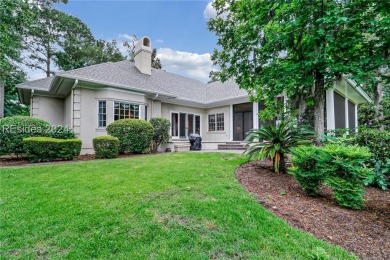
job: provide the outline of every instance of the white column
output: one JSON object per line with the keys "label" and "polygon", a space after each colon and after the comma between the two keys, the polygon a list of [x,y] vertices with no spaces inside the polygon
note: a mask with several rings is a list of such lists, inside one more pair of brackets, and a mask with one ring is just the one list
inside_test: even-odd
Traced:
{"label": "white column", "polygon": [[359,132],[358,131],[358,106],[356,103],[354,106],[355,110],[354,108],[355,112],[354,110],[355,114],[355,133]]}
{"label": "white column", "polygon": [[259,107],[257,102],[253,102],[253,128],[255,129],[259,128],[259,124],[257,123],[259,123],[258,116],[259,111],[258,108]]}
{"label": "white column", "polygon": [[233,141],[233,127],[234,129],[233,122],[233,106],[234,105],[230,104],[230,141]]}
{"label": "white column", "polygon": [[326,90],[326,105],[327,123],[327,130],[331,130],[335,129],[335,120],[334,101],[334,90],[332,89],[328,89],[330,90]]}
{"label": "white column", "polygon": [[349,100],[346,96],[345,99],[345,128],[349,128],[349,113],[348,100]]}

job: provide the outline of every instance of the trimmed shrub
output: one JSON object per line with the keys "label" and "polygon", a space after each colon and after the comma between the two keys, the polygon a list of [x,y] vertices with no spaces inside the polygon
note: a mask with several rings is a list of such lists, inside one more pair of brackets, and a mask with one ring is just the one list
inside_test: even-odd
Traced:
{"label": "trimmed shrub", "polygon": [[319,149],[330,155],[330,161],[325,160],[324,169],[327,173],[327,177],[325,181],[327,185],[333,188],[333,195],[340,206],[348,207],[354,209],[360,209],[363,205],[364,200],[362,196],[364,193],[364,186],[372,182],[376,174],[370,169],[365,167],[365,163],[370,161],[371,154],[366,147],[352,146],[347,146],[329,145]]}
{"label": "trimmed shrub", "polygon": [[120,142],[120,153],[130,152],[133,153],[142,153],[149,152],[151,146],[154,130],[152,124],[146,121],[137,119],[122,119],[116,121],[112,123],[107,127],[107,131],[109,135],[113,136],[118,138]]}
{"label": "trimmed shrub", "polygon": [[48,161],[61,160],[72,160],[80,154],[82,143],[81,139],[56,139],[48,137],[31,137],[23,139],[24,148],[26,152],[25,154],[29,161],[34,162]]}
{"label": "trimmed shrub", "polygon": [[51,129],[47,130],[45,136],[57,139],[74,139],[77,137],[76,134],[73,129],[59,125],[57,126],[52,126]]}
{"label": "trimmed shrub", "polygon": [[170,137],[169,131],[170,129],[170,122],[168,119],[162,118],[151,118],[150,121],[154,129],[154,133],[152,141],[152,149],[151,147],[152,152],[157,152],[158,147],[163,144],[167,143]]}
{"label": "trimmed shrub", "polygon": [[29,137],[41,136],[45,136],[45,132],[50,128],[50,124],[43,120],[35,118],[23,116],[16,116],[14,117],[7,117],[0,120],[0,155],[7,155],[14,154],[18,156],[25,153],[23,142],[23,139]]}
{"label": "trimmed shrub", "polygon": [[390,178],[390,168],[388,163],[388,159],[390,159],[390,131],[383,131],[372,129],[365,129],[360,131],[357,135],[355,139],[355,143],[360,146],[366,146],[372,154],[371,162],[370,166],[375,169],[376,175],[374,183],[383,189],[386,189]]}
{"label": "trimmed shrub", "polygon": [[[364,165],[371,159],[371,154],[366,147],[352,146],[328,145],[323,147],[317,147],[313,146],[305,147],[300,147],[293,150],[293,156],[292,161],[296,164],[290,169],[290,174],[294,176],[297,181],[306,192],[311,195],[318,194],[319,186],[323,183],[333,188],[333,195],[340,206],[348,207],[354,209],[360,209],[363,205],[364,200],[362,196],[364,192],[364,186],[372,182],[375,175],[373,171]],[[305,155],[307,160],[305,163]]]}
{"label": "trimmed shrub", "polygon": [[104,158],[108,159],[117,157],[119,153],[120,143],[118,138],[110,136],[100,136],[93,139],[93,145],[95,152],[95,157],[103,159]]}
{"label": "trimmed shrub", "polygon": [[293,167],[289,168],[289,173],[294,176],[296,180],[309,196],[315,196],[319,194],[319,188],[325,179],[326,175],[325,171],[322,171],[321,167],[324,165],[324,161],[329,161],[328,155],[319,149],[315,146],[301,146],[292,150],[291,152],[293,156],[291,159],[294,165]]}

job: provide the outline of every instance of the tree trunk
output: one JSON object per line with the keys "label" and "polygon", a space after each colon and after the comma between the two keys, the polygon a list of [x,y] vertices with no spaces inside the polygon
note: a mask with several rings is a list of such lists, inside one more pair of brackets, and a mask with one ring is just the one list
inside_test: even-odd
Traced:
{"label": "tree trunk", "polygon": [[287,169],[285,160],[285,156],[283,155],[281,155],[280,162],[280,167],[279,169],[281,173],[287,173]]}
{"label": "tree trunk", "polygon": [[273,163],[273,168],[275,173],[287,173],[286,163],[285,160],[285,156],[284,154],[280,154],[279,169],[279,171],[276,171],[276,167],[274,166],[276,166],[275,161],[276,163],[276,157],[273,157],[272,161]]}
{"label": "tree trunk", "polygon": [[383,87],[382,82],[379,77],[378,80],[378,82],[376,86],[374,88],[374,103],[375,121],[378,122],[380,125],[380,130],[384,131],[384,126],[383,122],[384,118],[383,110],[381,102],[382,102],[383,91]]}
{"label": "tree trunk", "polygon": [[3,118],[4,116],[4,101],[5,95],[4,91],[5,93],[5,88],[4,86],[0,86],[0,118]]}
{"label": "tree trunk", "polygon": [[317,140],[318,142],[321,135],[324,131],[324,124],[325,102],[325,80],[323,74],[318,71],[316,73],[315,83],[314,100],[314,129],[317,136]]}

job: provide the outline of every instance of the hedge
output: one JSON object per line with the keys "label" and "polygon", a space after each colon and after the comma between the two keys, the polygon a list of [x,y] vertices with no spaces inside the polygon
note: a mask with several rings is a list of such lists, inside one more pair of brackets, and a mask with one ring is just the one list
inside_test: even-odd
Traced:
{"label": "hedge", "polygon": [[44,136],[47,137],[49,137],[57,139],[74,139],[76,138],[76,134],[73,129],[59,125],[57,126],[53,126],[47,131],[46,132]]}
{"label": "hedge", "polygon": [[20,155],[25,153],[23,142],[23,139],[28,137],[45,136],[46,131],[50,128],[50,124],[43,120],[35,118],[23,116],[17,116],[13,117],[7,117],[0,120],[0,155],[9,155],[11,154]]}
{"label": "hedge", "polygon": [[95,152],[95,157],[98,158],[106,158],[108,159],[117,157],[119,153],[120,143],[118,138],[110,136],[100,136],[93,139],[93,145]]}
{"label": "hedge", "polygon": [[120,142],[120,153],[130,152],[133,153],[142,153],[149,152],[151,146],[154,130],[152,124],[146,121],[137,119],[122,119],[113,122],[107,127],[107,131],[109,135],[113,136],[118,138]]}
{"label": "hedge", "polygon": [[26,153],[25,154],[29,161],[34,162],[48,161],[61,160],[71,160],[75,158],[80,154],[82,143],[81,139],[58,139],[47,137],[31,137],[23,139],[24,148]]}

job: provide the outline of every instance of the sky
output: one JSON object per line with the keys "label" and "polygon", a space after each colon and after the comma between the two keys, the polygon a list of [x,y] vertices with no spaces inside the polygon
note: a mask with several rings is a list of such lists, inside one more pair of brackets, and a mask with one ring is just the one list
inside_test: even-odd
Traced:
{"label": "sky", "polygon": [[[207,20],[215,16],[215,12],[209,0],[178,0],[174,1],[158,0],[137,0],[119,0],[115,1],[99,0],[69,0],[69,4],[57,4],[55,8],[79,18],[89,27],[96,38],[107,40],[116,39],[122,52],[126,54],[123,42],[130,39],[131,35],[144,36],[149,36],[152,43],[152,48],[156,48],[164,70],[206,82],[208,81],[209,72],[216,69],[212,64],[210,56],[216,46],[216,36],[207,30]],[[45,76],[41,71],[29,71],[29,79],[36,79]]]}

